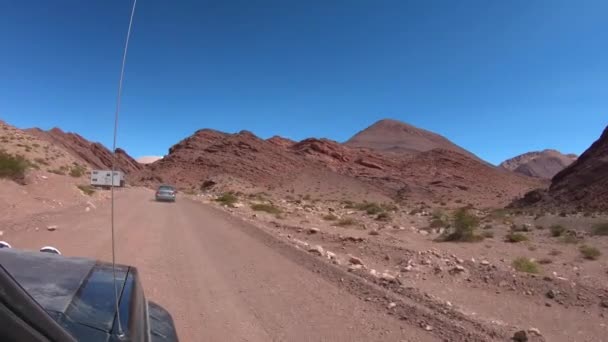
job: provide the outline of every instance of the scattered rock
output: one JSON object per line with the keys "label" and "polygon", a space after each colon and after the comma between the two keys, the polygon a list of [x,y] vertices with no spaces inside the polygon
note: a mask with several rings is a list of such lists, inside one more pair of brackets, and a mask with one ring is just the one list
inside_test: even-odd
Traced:
{"label": "scattered rock", "polygon": [[3,236],[4,232],[2,231],[0,231],[0,236]]}
{"label": "scattered rock", "polygon": [[490,265],[490,262],[486,260],[482,260],[481,263],[481,265],[486,265],[484,266]]}
{"label": "scattered rock", "polygon": [[607,308],[608,308],[608,300],[602,300],[600,303],[600,307]]}
{"label": "scattered rock", "polygon": [[310,245],[306,242],[298,239],[293,239],[294,242],[298,245],[303,247],[307,247]]}
{"label": "scattered rock", "polygon": [[424,330],[428,331],[432,331],[433,329],[433,327],[427,324],[427,325],[424,326]]}
{"label": "scattered rock", "polygon": [[336,259],[336,254],[332,252],[328,251],[325,252],[327,253],[325,253],[328,259],[332,259],[330,260]]}
{"label": "scattered rock", "polygon": [[466,270],[463,266],[459,265],[457,265],[453,268],[452,268],[450,272],[453,273],[462,273],[466,271]]}
{"label": "scattered rock", "polygon": [[307,250],[310,252],[317,255],[322,256],[324,255],[324,250],[321,246],[317,245]]}
{"label": "scattered rock", "polygon": [[459,258],[455,258],[456,262],[459,264],[465,263],[464,262],[464,260]]}
{"label": "scattered rock", "polygon": [[506,281],[502,280],[501,280],[498,285],[500,286],[498,287],[504,287],[508,286],[508,283]]}
{"label": "scattered rock", "polygon": [[320,232],[320,230],[321,229],[317,228],[312,227],[314,228],[309,228],[308,233],[311,234],[315,234]]}
{"label": "scattered rock", "polygon": [[396,276],[391,274],[387,272],[383,272],[380,276],[381,279],[387,282],[391,282],[393,283],[398,282],[397,278]]}
{"label": "scattered rock", "polygon": [[380,235],[379,231],[378,231],[374,229],[375,230],[371,230],[369,233],[369,235],[373,235],[375,236]]}
{"label": "scattered rock", "polygon": [[359,258],[351,255],[349,255],[349,262],[354,265],[363,265],[363,261]]}
{"label": "scattered rock", "polygon": [[234,203],[233,206],[235,208],[242,208],[244,205],[245,204],[239,203]]}
{"label": "scattered rock", "polygon": [[87,206],[85,209],[85,212],[89,212],[91,209],[91,208]]}
{"label": "scattered rock", "polygon": [[413,270],[413,266],[412,265],[408,265],[406,266],[401,268],[401,271],[404,272],[411,272]]}
{"label": "scattered rock", "polygon": [[47,225],[47,230],[50,231],[54,231],[58,229],[58,226],[56,225],[49,225],[48,227]]}
{"label": "scattered rock", "polygon": [[363,266],[359,264],[355,264],[357,265],[350,265],[348,269],[349,273],[350,272],[362,269]]}
{"label": "scattered rock", "polygon": [[559,292],[554,290],[550,290],[546,293],[546,297],[550,299],[554,299],[559,293]]}
{"label": "scattered rock", "polygon": [[428,231],[424,230],[418,230],[418,233],[423,236],[427,236],[429,233]]}
{"label": "scattered rock", "polygon": [[528,337],[527,336],[526,331],[522,330],[520,331],[518,331],[514,334],[512,339],[517,342],[526,342],[528,341]]}
{"label": "scattered rock", "polygon": [[535,328],[530,328],[528,329],[528,333],[530,333],[532,335],[538,336],[542,336],[539,329]]}
{"label": "scattered rock", "polygon": [[371,269],[369,272],[372,276],[377,278],[378,277],[379,277],[378,273],[375,269]]}
{"label": "scattered rock", "polygon": [[397,305],[396,303],[392,302],[390,303],[389,303],[387,307],[389,308],[387,309],[392,309],[396,307]]}

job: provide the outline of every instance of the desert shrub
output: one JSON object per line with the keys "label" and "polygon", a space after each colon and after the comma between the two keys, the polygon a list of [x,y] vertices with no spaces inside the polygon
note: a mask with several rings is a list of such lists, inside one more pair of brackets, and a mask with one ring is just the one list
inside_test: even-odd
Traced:
{"label": "desert shrub", "polygon": [[376,220],[380,221],[384,221],[387,222],[392,220],[392,218],[390,214],[386,212],[382,212],[377,215]]}
{"label": "desert shrub", "polygon": [[562,235],[566,230],[566,228],[560,225],[552,225],[550,228],[550,230],[551,236],[556,237],[558,237]]}
{"label": "desert shrub", "polygon": [[393,203],[383,203],[380,205],[383,210],[391,212],[395,212],[399,210],[398,206]]}
{"label": "desert shrub", "polygon": [[443,239],[446,241],[471,242],[483,240],[483,236],[477,235],[476,232],[479,222],[478,218],[472,214],[468,212],[468,210],[462,208],[453,213],[453,228],[451,232]]}
{"label": "desert shrub", "polygon": [[200,186],[200,190],[203,191],[207,190],[213,187],[217,184],[215,181],[211,180],[204,180]]}
{"label": "desert shrub", "polygon": [[327,221],[334,221],[338,219],[338,217],[336,215],[332,214],[328,214],[324,216],[323,215],[323,219]]}
{"label": "desert shrub", "polygon": [[252,203],[251,208],[256,211],[261,211],[266,212],[272,214],[280,214],[282,211],[277,207],[271,204],[267,204],[265,203],[263,204],[253,204]]}
{"label": "desert shrub", "polygon": [[563,243],[571,244],[575,244],[579,242],[579,239],[573,234],[567,234],[563,235],[562,239],[561,239]]}
{"label": "desert shrub", "polygon": [[16,181],[22,181],[25,176],[25,172],[28,168],[29,164],[26,159],[20,156],[14,156],[4,152],[0,152],[0,178],[5,178],[10,179]]}
{"label": "desert shrub", "polygon": [[79,189],[85,194],[90,196],[94,194],[95,192],[95,188],[89,185],[77,185],[78,190]]}
{"label": "desert shrub", "polygon": [[512,265],[517,271],[522,272],[536,274],[540,272],[540,267],[533,261],[527,258],[523,257],[519,257],[513,261]]}
{"label": "desert shrub", "polygon": [[379,204],[372,202],[365,202],[363,203],[356,204],[355,203],[354,208],[361,211],[365,211],[368,215],[375,215],[380,213],[384,211],[384,210]]}
{"label": "desert shrub", "polygon": [[71,176],[76,178],[81,177],[85,174],[86,170],[86,168],[82,166],[76,164],[75,166],[71,167],[69,174]]}
{"label": "desert shrub", "polygon": [[584,258],[590,260],[597,260],[601,254],[601,252],[596,248],[590,246],[584,245],[579,248],[579,249]]}
{"label": "desert shrub", "polygon": [[483,228],[483,229],[488,230],[493,228],[494,227],[490,224],[486,224]]}
{"label": "desert shrub", "polygon": [[527,236],[521,233],[514,232],[510,232],[512,233],[507,234],[504,241],[512,243],[516,243],[524,241],[528,241],[529,239]]}
{"label": "desert shrub", "polygon": [[226,192],[228,193],[224,193],[214,200],[226,206],[230,207],[234,207],[234,204],[238,202],[238,198],[235,194],[231,192]]}
{"label": "desert shrub", "polygon": [[593,226],[592,231],[593,229],[593,234],[596,235],[607,236],[608,234],[608,222],[604,223],[600,223]]}
{"label": "desert shrub", "polygon": [[337,226],[341,226],[343,227],[346,226],[351,226],[357,224],[357,222],[355,219],[348,217],[340,219],[340,220],[334,224]]}

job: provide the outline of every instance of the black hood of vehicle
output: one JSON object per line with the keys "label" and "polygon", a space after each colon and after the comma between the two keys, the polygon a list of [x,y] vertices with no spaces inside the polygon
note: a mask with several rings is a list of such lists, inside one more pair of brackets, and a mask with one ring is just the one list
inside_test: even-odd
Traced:
{"label": "black hood of vehicle", "polygon": [[[92,328],[105,334],[112,333],[115,323],[116,309],[115,296],[113,282],[113,273],[111,264],[83,258],[69,258],[54,254],[7,249],[0,249],[0,263],[43,309],[58,321],[66,321],[72,326],[76,325],[84,329]],[[116,265],[115,272],[119,297],[123,291],[130,267],[121,265]]]}

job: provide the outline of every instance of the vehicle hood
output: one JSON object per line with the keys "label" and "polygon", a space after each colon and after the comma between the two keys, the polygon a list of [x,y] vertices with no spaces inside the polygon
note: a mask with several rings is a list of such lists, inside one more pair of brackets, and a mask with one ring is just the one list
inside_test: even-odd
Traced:
{"label": "vehicle hood", "polygon": [[[69,322],[106,332],[111,332],[114,324],[116,308],[113,281],[113,273],[111,264],[83,258],[68,258],[56,254],[7,249],[0,249],[0,263],[30,295],[35,300],[53,317],[57,320],[69,320]],[[122,292],[129,270],[129,266],[117,265],[115,271],[119,297]]]}

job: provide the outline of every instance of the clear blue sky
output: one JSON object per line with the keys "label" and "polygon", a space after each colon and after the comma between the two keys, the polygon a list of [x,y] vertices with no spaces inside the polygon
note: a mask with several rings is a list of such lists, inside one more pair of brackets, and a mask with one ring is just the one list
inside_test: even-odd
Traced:
{"label": "clear blue sky", "polygon": [[[166,154],[168,147],[202,127],[234,132],[245,128],[264,138],[277,134],[298,140],[309,136],[326,137],[341,141],[381,118],[391,117],[440,133],[492,163],[527,151],[554,147],[564,152],[582,153],[599,135],[608,122],[608,0],[565,1],[553,0],[468,1],[298,0],[183,1],[139,0],[126,75],[118,144],[134,156]],[[130,9],[130,0],[52,1],[8,0],[0,2],[0,118],[19,127],[63,128],[110,146],[119,65]]]}

